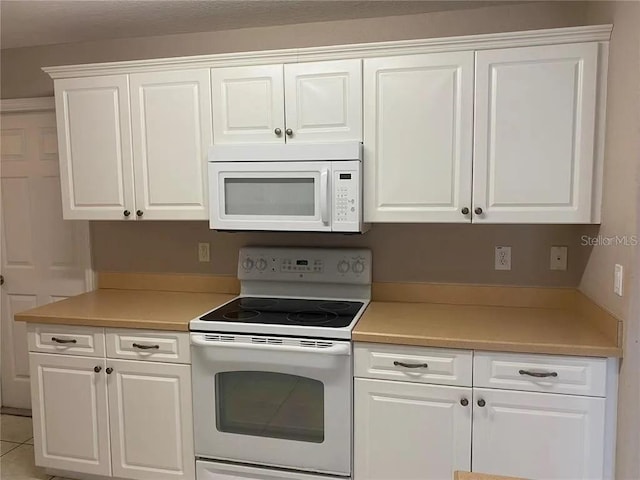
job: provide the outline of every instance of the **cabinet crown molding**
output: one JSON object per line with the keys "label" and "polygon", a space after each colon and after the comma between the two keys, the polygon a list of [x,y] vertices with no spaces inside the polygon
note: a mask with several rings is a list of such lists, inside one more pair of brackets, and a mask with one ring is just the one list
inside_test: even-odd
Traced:
{"label": "cabinet crown molding", "polygon": [[37,97],[33,98],[5,99],[0,100],[0,113],[18,113],[44,111],[53,111],[55,108],[55,104],[54,97]]}
{"label": "cabinet crown molding", "polygon": [[478,50],[569,43],[592,42],[606,42],[610,40],[613,24],[584,26],[447,37],[425,39],[300,48],[180,57],[75,65],[42,67],[42,70],[55,79],[100,75],[121,74],[173,70],[281,63],[294,63],[329,60],[457,51],[466,50]]}

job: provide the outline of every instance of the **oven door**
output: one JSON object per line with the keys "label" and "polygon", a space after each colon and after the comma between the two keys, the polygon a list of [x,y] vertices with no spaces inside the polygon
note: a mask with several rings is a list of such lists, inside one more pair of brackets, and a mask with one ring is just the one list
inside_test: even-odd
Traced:
{"label": "oven door", "polygon": [[331,231],[331,162],[210,162],[209,167],[210,205],[210,228],[222,230],[273,230],[296,231]]}
{"label": "oven door", "polygon": [[192,377],[194,412],[194,428],[196,457],[218,459],[349,476],[351,463],[352,389],[351,342],[259,337],[239,335],[191,333]]}

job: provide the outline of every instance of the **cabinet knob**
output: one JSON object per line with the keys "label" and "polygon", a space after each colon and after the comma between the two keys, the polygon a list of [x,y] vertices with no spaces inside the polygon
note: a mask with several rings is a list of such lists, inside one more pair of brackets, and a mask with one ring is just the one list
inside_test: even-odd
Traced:
{"label": "cabinet knob", "polygon": [[105,369],[106,373],[110,375],[113,372],[113,368],[109,367]]}
{"label": "cabinet knob", "polygon": [[102,367],[100,366],[95,366],[94,368],[94,372],[97,373],[99,373],[102,369]]}
{"label": "cabinet knob", "polygon": [[474,212],[476,213],[474,214],[481,215],[483,213],[483,209],[481,207],[477,207],[478,208],[475,208]]}
{"label": "cabinet knob", "polygon": [[293,130],[289,128],[288,127],[285,131],[286,135],[290,137],[293,135]]}
{"label": "cabinet knob", "polygon": [[462,208],[461,212],[464,216],[465,215],[469,214],[470,211],[468,207],[463,207],[465,208]]}
{"label": "cabinet knob", "polygon": [[143,216],[144,212],[141,210],[137,210],[136,213],[137,216],[139,217]]}
{"label": "cabinet knob", "polygon": [[274,132],[276,136],[280,136],[282,133],[282,132],[281,128],[275,128]]}
{"label": "cabinet knob", "polygon": [[485,407],[486,403],[485,400],[481,399],[479,399],[477,403],[478,406],[481,407]]}
{"label": "cabinet knob", "polygon": [[123,214],[125,217],[129,217],[131,213],[129,210],[125,210],[124,209]]}
{"label": "cabinet knob", "polygon": [[468,406],[469,402],[468,399],[464,398],[463,397],[460,401],[460,404],[465,407]]}
{"label": "cabinet knob", "polygon": [[4,276],[2,275],[0,275],[0,285],[4,285],[5,281]]}

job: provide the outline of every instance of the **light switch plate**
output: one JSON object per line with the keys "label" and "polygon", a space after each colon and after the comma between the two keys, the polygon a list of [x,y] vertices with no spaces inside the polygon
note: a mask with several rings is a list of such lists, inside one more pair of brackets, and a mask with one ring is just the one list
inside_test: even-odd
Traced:
{"label": "light switch plate", "polygon": [[511,246],[495,246],[495,264],[494,266],[495,270],[511,270]]}
{"label": "light switch plate", "polygon": [[623,296],[623,281],[624,277],[623,266],[619,264],[615,264],[614,271],[614,293],[620,296]]}
{"label": "light switch plate", "polygon": [[568,248],[565,246],[551,246],[550,253],[550,270],[567,270],[567,258]]}

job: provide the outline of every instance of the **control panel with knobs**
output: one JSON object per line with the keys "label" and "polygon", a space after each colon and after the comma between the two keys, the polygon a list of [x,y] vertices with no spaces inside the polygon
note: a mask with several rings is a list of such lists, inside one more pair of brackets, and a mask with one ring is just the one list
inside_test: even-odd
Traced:
{"label": "control panel with knobs", "polygon": [[238,262],[238,276],[240,280],[301,281],[324,283],[340,283],[369,284],[371,280],[371,251],[366,249],[340,249],[306,248],[256,247],[245,247],[240,250]]}

